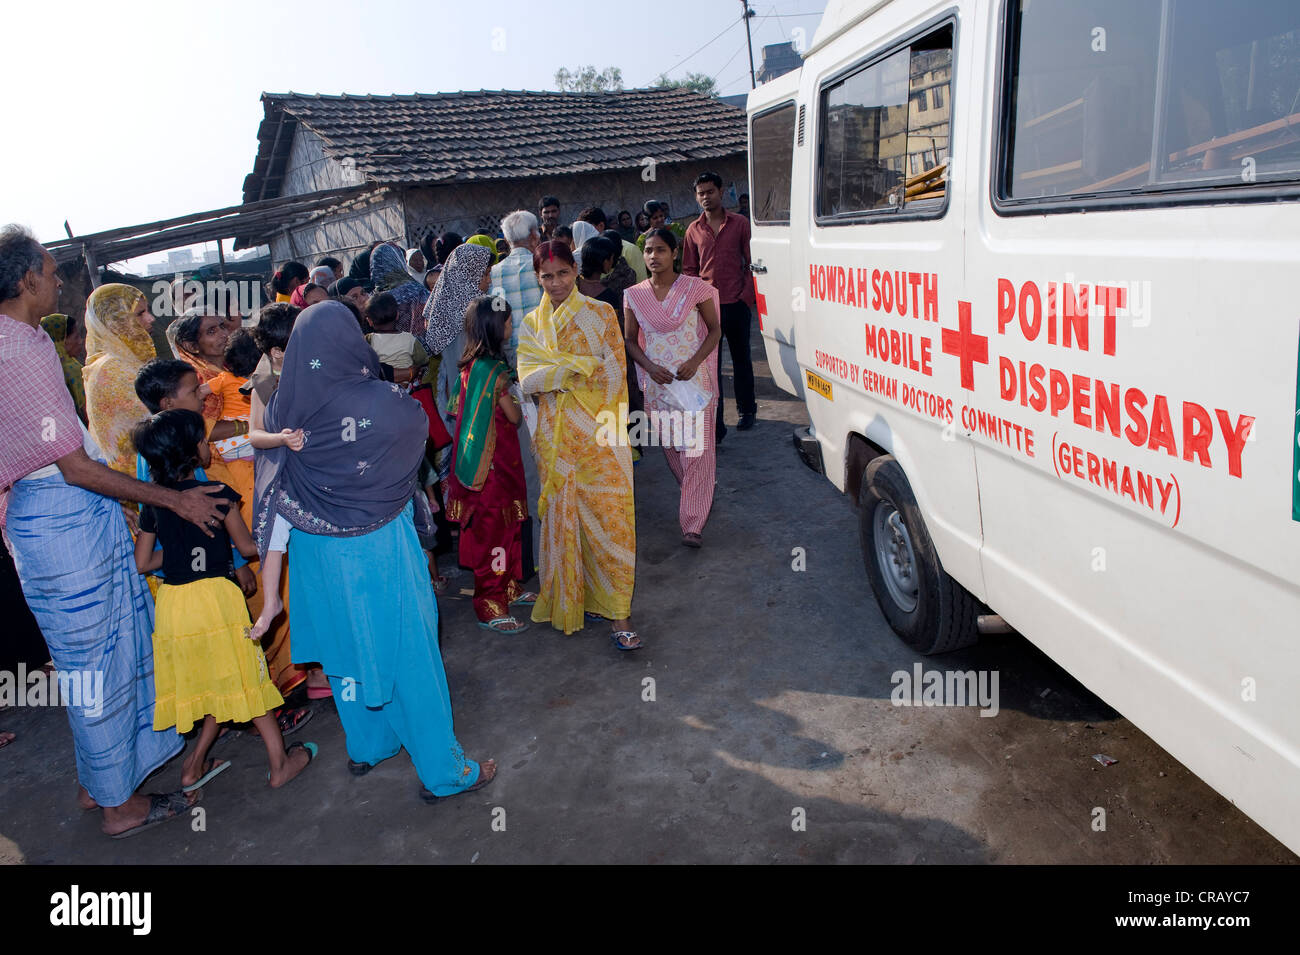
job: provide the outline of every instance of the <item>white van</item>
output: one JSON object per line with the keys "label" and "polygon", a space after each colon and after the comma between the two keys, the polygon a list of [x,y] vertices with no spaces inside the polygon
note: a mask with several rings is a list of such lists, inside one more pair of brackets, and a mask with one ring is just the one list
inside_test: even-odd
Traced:
{"label": "white van", "polygon": [[925,654],[974,643],[979,613],[998,614],[1294,851],[1300,851],[1300,213],[1300,7],[1296,0],[892,0],[832,0],[801,68],[749,94],[753,266],[767,357],[777,384],[805,399],[812,426],[794,439],[802,457],[858,503],[866,572],[882,611],[900,637]]}

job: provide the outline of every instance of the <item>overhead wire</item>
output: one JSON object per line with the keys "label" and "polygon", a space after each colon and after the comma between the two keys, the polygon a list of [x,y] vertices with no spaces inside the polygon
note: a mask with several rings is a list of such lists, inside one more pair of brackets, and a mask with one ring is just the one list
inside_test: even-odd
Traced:
{"label": "overhead wire", "polygon": [[731,22],[720,32],[700,47],[677,62],[667,69],[662,71],[665,76],[677,69],[720,38],[730,30],[743,21],[743,18],[738,18]]}

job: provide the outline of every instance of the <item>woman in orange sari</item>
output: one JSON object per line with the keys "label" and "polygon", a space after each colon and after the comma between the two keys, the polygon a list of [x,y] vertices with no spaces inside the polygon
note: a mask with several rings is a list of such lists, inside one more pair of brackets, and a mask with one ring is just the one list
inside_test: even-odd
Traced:
{"label": "woman in orange sari", "polygon": [[[201,308],[191,308],[168,329],[167,333],[177,357],[194,367],[200,383],[205,384],[225,371],[221,363],[230,336],[241,324],[237,317],[219,315]],[[270,675],[281,695],[286,697],[306,680],[310,698],[321,698],[330,695],[327,681],[318,669],[312,671],[296,666],[291,659],[288,615],[287,611],[262,639]],[[209,480],[226,483],[240,495],[240,512],[251,527],[254,493],[254,460],[223,460],[214,447],[211,464],[206,470]],[[211,442],[234,436],[236,422],[220,420],[223,412],[223,402],[220,394],[210,392],[204,400],[203,414]],[[261,614],[263,595],[259,592],[248,599],[250,615],[256,620]],[[288,608],[288,574],[281,576],[281,600]],[[250,567],[258,574],[260,567]]]}

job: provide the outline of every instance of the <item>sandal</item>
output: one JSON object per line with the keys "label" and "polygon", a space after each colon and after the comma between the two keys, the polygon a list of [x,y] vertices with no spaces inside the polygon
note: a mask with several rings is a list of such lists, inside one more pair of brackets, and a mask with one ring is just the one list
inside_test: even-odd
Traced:
{"label": "sandal", "polygon": [[[622,630],[624,631],[612,631],[610,636],[616,648],[621,651],[631,651],[640,649],[644,646],[636,632]],[[633,641],[636,642],[632,645],[627,645]]]}
{"label": "sandal", "polygon": [[431,586],[435,594],[439,595],[443,595],[448,591],[450,580],[444,575],[431,577]]}
{"label": "sandal", "polygon": [[365,762],[359,762],[348,759],[348,769],[351,775],[359,777],[367,774],[374,769],[376,764],[372,764]]}
{"label": "sandal", "polygon": [[501,616],[487,622],[479,621],[478,626],[498,633],[509,634],[515,634],[520,633],[528,629],[528,624],[521,622],[510,616]]}
{"label": "sandal", "polygon": [[[484,788],[494,779],[497,771],[497,766],[494,760],[486,760],[480,767],[479,779],[471,786],[454,795],[472,792]],[[423,801],[429,804],[433,804],[443,799],[452,797],[441,797],[434,794],[427,788],[422,788],[420,796]],[[485,767],[491,767],[489,772]]]}
{"label": "sandal", "polygon": [[288,736],[300,729],[313,717],[314,711],[309,707],[282,707],[276,713],[276,720],[281,732],[282,736]]}
{"label": "sandal", "polygon": [[187,794],[201,788],[208,782],[227,769],[233,764],[228,760],[218,762],[214,759],[208,759],[204,765],[204,774],[194,783],[182,787],[181,792]]}
{"label": "sandal", "polygon": [[181,792],[174,792],[167,794],[149,794],[150,806],[146,819],[141,824],[111,836],[115,839],[123,839],[131,837],[186,814],[191,807],[199,801],[202,793],[196,792],[191,796]]}
{"label": "sandal", "polygon": [[683,533],[681,541],[683,545],[692,548],[702,548],[702,536],[697,533]]}
{"label": "sandal", "polygon": [[514,600],[510,605],[531,606],[535,605],[539,595],[535,592],[530,591],[526,591]]}

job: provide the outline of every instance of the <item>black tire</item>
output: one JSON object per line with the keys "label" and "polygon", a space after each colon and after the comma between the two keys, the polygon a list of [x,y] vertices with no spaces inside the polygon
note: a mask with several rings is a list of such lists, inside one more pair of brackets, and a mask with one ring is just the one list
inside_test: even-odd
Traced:
{"label": "black tire", "polygon": [[[899,637],[912,648],[925,655],[945,653],[973,645],[979,640],[976,625],[978,601],[943,569],[904,472],[891,454],[873,458],[864,471],[859,494],[859,513],[861,548],[868,578],[881,611]],[[896,513],[905,533],[898,530],[891,517]]]}

